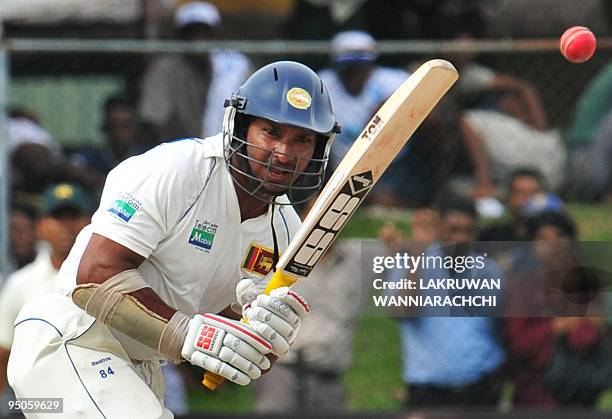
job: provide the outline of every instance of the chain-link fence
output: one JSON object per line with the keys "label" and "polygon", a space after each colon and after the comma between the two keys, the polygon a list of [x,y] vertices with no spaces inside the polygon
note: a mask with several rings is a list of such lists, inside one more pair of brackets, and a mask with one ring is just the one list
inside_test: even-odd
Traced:
{"label": "chain-link fence", "polygon": [[[447,58],[453,62],[473,53],[475,62],[499,74],[521,80],[531,87],[528,97],[513,94],[509,85],[486,92],[479,90],[470,91],[470,85],[457,88],[417,134],[406,152],[391,170],[400,183],[389,182],[390,194],[375,194],[372,203],[418,206],[432,205],[449,190],[460,195],[470,195],[481,186],[493,186],[497,197],[502,199],[511,172],[527,167],[541,170],[546,181],[559,194],[574,199],[567,191],[567,181],[576,175],[566,170],[573,151],[568,142],[579,99],[596,77],[606,70],[612,57],[612,42],[601,39],[599,50],[591,60],[579,65],[567,63],[559,54],[556,41],[539,40],[517,42],[499,41],[463,43],[453,42],[380,42],[379,64],[411,71],[416,63],[431,57]],[[40,124],[60,146],[68,161],[85,150],[108,148],[105,138],[104,104],[109,97],[120,95],[137,105],[141,96],[145,71],[159,55],[171,53],[204,53],[220,47],[243,51],[255,68],[277,59],[293,59],[301,61],[319,70],[330,66],[328,42],[230,42],[195,46],[176,42],[33,40],[8,39],[0,52],[0,96],[6,91],[6,97],[0,97],[0,115],[26,116]],[[37,187],[24,194],[11,193],[8,183],[0,196],[11,198],[2,200],[2,267],[5,273],[9,271],[8,206],[11,199],[32,199],[35,204]],[[513,375],[505,369],[481,384],[503,393]],[[469,132],[480,135],[480,152],[489,154],[483,175],[473,143],[465,139]],[[535,101],[541,104],[546,123],[534,122],[533,104],[524,102]],[[327,374],[324,370],[315,377],[322,381],[339,379],[339,371]],[[606,183],[591,195],[599,197],[609,192]],[[4,156],[8,162],[10,146],[3,134]],[[3,180],[10,179],[8,165],[3,163]],[[474,395],[466,391],[465,397],[485,397],[474,387]],[[144,141],[150,146],[163,138],[151,138]],[[6,125],[9,118],[0,118],[0,124]],[[607,164],[612,154],[602,156]],[[6,90],[3,81],[3,75],[7,75]],[[197,131],[184,135],[201,135]]]}
{"label": "chain-link fence", "polygon": [[[120,91],[137,97],[140,80],[148,63],[158,54],[183,51],[206,51],[220,47],[236,48],[245,51],[256,67],[277,59],[297,59],[318,69],[329,65],[328,44],[324,42],[224,42],[198,47],[177,42],[101,41],[82,41],[8,40],[7,44],[11,78],[8,105],[28,107],[40,116],[41,122],[58,141],[69,147],[100,143],[99,125],[103,98],[109,94]],[[403,67],[424,57],[444,57],[462,51],[478,53],[476,60],[499,72],[512,75],[532,83],[538,88],[543,104],[552,126],[563,129],[567,128],[575,109],[576,101],[588,83],[608,63],[611,53],[603,39],[596,54],[590,61],[577,65],[568,63],[559,54],[556,42],[549,41],[519,42],[472,42],[473,45],[454,42],[423,42],[413,41],[399,42],[389,41],[380,43],[380,63]]]}

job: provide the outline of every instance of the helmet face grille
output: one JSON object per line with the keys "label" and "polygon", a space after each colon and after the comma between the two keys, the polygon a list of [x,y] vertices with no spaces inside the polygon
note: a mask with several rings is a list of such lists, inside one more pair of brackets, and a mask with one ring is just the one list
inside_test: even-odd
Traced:
{"label": "helmet face grille", "polygon": [[[234,94],[226,103],[223,132],[225,147],[225,160],[235,183],[247,193],[265,202],[274,202],[276,196],[286,194],[291,205],[309,200],[322,187],[330,149],[335,133],[339,131],[327,91],[318,75],[307,67],[298,63],[285,61],[270,64],[255,72]],[[285,155],[288,159],[295,162],[293,170],[289,170],[285,167],[273,167],[272,155],[280,153],[271,149],[263,149],[270,155],[269,161],[259,161],[248,154],[249,147],[261,148],[247,142],[247,130],[252,117],[266,119],[277,123],[311,131],[317,134],[315,150],[306,168],[302,171],[297,170],[305,159],[295,156]],[[279,185],[269,179],[270,170],[293,172],[292,181],[288,184]],[[263,178],[257,177],[250,168],[254,165],[263,165],[266,169]]]}
{"label": "helmet face grille", "polygon": [[[295,204],[307,201],[319,190],[323,183],[325,171],[328,159],[328,152],[324,151],[329,148],[324,138],[317,138],[317,143],[313,157],[308,159],[286,153],[281,153],[275,150],[251,144],[241,136],[228,133],[224,138],[225,142],[224,155],[227,166],[234,181],[237,185],[251,196],[269,203],[284,204],[275,201],[276,196],[287,195],[289,204]],[[270,173],[272,169],[293,174],[290,184],[280,184],[270,180]],[[292,163],[292,168],[275,166],[271,156],[275,155],[283,155]],[[264,161],[253,157],[248,153],[249,148],[263,151],[270,157]],[[262,178],[257,177],[251,169],[252,165],[260,165],[266,169]],[[304,171],[298,169],[306,159],[309,163]]]}

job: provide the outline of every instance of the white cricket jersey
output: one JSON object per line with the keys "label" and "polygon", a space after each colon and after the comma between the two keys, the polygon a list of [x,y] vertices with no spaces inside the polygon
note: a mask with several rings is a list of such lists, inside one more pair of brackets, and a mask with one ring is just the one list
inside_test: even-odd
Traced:
{"label": "white cricket jersey", "polygon": [[13,340],[14,323],[20,310],[27,302],[40,295],[56,292],[58,271],[52,265],[49,251],[43,248],[38,254],[35,260],[29,264],[16,271],[8,277],[4,286],[1,290],[0,299],[0,346],[6,348],[10,348]]}
{"label": "white cricket jersey", "polygon": [[[147,258],[138,269],[147,283],[166,304],[189,315],[206,312],[217,313],[235,301],[235,287],[239,280],[246,276],[261,278],[271,269],[273,238],[271,227],[271,210],[259,217],[241,222],[240,210],[235,188],[223,157],[223,140],[220,134],[206,139],[188,138],[162,144],[143,154],[127,159],[110,172],[107,178],[99,207],[93,216],[91,224],[80,233],[70,254],[60,270],[60,279],[63,292],[70,294],[76,283],[76,274],[80,259],[92,233],[104,236]],[[284,250],[300,225],[299,217],[291,206],[275,206],[274,223],[280,253]]]}

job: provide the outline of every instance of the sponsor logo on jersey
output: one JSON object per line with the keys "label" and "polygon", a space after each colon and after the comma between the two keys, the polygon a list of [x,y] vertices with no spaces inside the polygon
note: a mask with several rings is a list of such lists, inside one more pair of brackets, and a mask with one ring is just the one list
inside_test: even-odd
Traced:
{"label": "sponsor logo on jersey", "polygon": [[111,207],[107,211],[115,215],[120,219],[126,222],[129,222],[136,212],[140,209],[142,205],[140,201],[139,201],[130,194],[121,194],[119,198],[115,200]]}
{"label": "sponsor logo on jersey", "polygon": [[197,220],[190,234],[189,238],[188,243],[208,252],[212,248],[216,232],[217,232],[218,225],[212,223],[207,220],[202,221]]}
{"label": "sponsor logo on jersey", "polygon": [[267,275],[271,271],[273,262],[273,250],[267,248],[257,244],[251,243],[248,250],[242,265],[242,268],[250,272],[263,276]]}
{"label": "sponsor logo on jersey", "polygon": [[289,104],[295,108],[304,110],[310,108],[312,99],[310,95],[307,91],[299,87],[295,87],[290,89],[287,93],[286,98]]}
{"label": "sponsor logo on jersey", "polygon": [[92,361],[91,364],[92,366],[96,366],[103,363],[107,362],[111,360],[111,357],[106,357],[95,361]]}

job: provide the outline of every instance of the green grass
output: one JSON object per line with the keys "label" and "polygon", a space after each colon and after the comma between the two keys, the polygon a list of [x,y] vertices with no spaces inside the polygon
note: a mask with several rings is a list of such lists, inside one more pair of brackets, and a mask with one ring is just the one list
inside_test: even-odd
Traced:
{"label": "green grass", "polygon": [[403,399],[404,386],[401,376],[401,364],[400,339],[397,326],[393,320],[386,318],[362,318],[356,333],[354,343],[354,360],[352,368],[347,372],[344,379],[347,387],[349,408],[354,411],[384,411],[399,410]]}
{"label": "green grass", "polygon": [[603,393],[599,400],[597,404],[597,406],[600,410],[607,411],[612,411],[612,389]]}
{"label": "green grass", "polygon": [[405,234],[409,233],[411,228],[410,225],[412,218],[412,211],[392,211],[383,215],[380,211],[366,211],[359,211],[352,217],[344,228],[339,239],[352,238],[361,238],[368,239],[377,238],[377,233],[381,227],[390,222],[392,223]]}
{"label": "green grass", "polygon": [[612,241],[612,204],[598,205],[593,205],[573,203],[568,205],[568,212],[573,216],[577,223],[579,232],[579,236],[581,240],[598,241]]}
{"label": "green grass", "polygon": [[[598,205],[578,203],[569,203],[567,206],[567,212],[575,219],[578,228],[580,240],[597,241],[612,241],[612,203]],[[343,238],[355,237],[360,238],[376,238],[378,230],[387,222],[392,222],[401,230],[408,234],[410,230],[410,223],[412,219],[412,211],[406,211],[392,210],[388,212],[379,210],[371,211],[369,209],[364,211],[359,211],[353,216],[344,229],[341,236]]]}
{"label": "green grass", "polygon": [[[344,377],[348,392],[349,406],[352,411],[396,411],[400,409],[404,391],[404,385],[401,378],[401,364],[400,341],[396,323],[391,319],[375,317],[361,319],[355,335],[354,357],[352,365]],[[251,389],[226,384],[222,390],[212,393],[199,389],[194,389],[189,397],[194,411],[250,412],[253,405]],[[593,240],[612,241],[612,204],[592,205],[572,203],[568,205],[568,211],[576,220],[579,230],[581,240]],[[376,238],[378,229],[391,220],[404,233],[409,233],[412,211],[374,211],[368,210],[358,212],[349,222],[343,231],[342,237]],[[599,409],[612,410],[612,391],[604,394],[598,404]]]}
{"label": "green grass", "polygon": [[227,382],[215,391],[209,391],[198,383],[194,383],[188,394],[188,402],[192,412],[218,412],[247,413],[253,411],[253,400],[252,387],[248,386],[243,387],[229,382]]}

